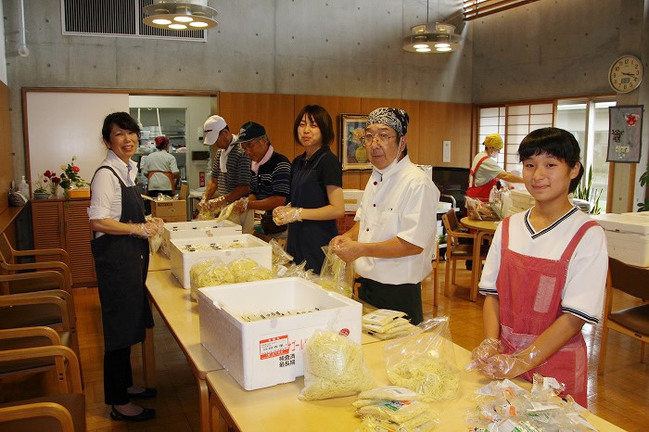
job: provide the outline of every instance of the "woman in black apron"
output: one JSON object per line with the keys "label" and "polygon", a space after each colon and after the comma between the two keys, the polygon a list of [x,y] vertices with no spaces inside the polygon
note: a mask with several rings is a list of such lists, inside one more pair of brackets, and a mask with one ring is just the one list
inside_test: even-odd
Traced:
{"label": "woman in black apron", "polygon": [[91,185],[91,206],[88,213],[94,236],[91,245],[96,269],[101,307],[104,339],[104,394],[106,404],[112,406],[110,416],[115,420],[140,421],[155,418],[155,410],[141,407],[130,402],[130,398],[146,398],[155,396],[155,390],[133,387],[130,359],[131,346],[144,341],[145,329],[153,327],[153,319],[146,293],[145,283],[148,270],[149,251],[147,238],[156,233],[162,225],[162,220],[145,221],[143,201],[135,186],[135,163],[129,159],[138,147],[139,127],[127,112],[112,113],[106,117],[102,131],[104,142],[108,149],[107,157],[95,173]]}
{"label": "woman in black apron", "polygon": [[338,234],[336,219],[344,215],[344,202],[342,190],[342,172],[339,160],[329,148],[334,136],[331,117],[323,107],[316,105],[307,105],[299,112],[294,125],[294,139],[306,149],[304,153],[295,158],[292,164],[291,207],[284,206],[276,208],[273,213],[275,221],[279,224],[290,223],[286,250],[293,256],[296,263],[307,262],[306,268],[319,274],[325,257],[320,247],[327,245],[331,239]]}

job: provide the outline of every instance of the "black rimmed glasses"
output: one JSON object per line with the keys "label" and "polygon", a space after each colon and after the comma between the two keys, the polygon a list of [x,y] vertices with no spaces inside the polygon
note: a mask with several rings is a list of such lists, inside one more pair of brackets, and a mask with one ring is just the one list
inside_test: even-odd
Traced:
{"label": "black rimmed glasses", "polygon": [[370,146],[374,142],[375,138],[379,145],[384,145],[388,143],[391,138],[396,138],[398,135],[390,135],[386,133],[381,133],[375,134],[367,133],[361,137],[364,146]]}

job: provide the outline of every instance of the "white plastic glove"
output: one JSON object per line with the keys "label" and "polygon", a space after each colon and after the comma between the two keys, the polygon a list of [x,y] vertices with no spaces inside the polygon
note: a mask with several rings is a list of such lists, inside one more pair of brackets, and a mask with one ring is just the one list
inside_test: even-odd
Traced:
{"label": "white plastic glove", "polygon": [[[226,200],[224,196],[220,196],[218,197],[210,200],[205,203],[204,206],[207,211],[214,212],[221,209],[225,204],[226,206]],[[200,209],[200,204],[199,207]]]}
{"label": "white plastic glove", "polygon": [[472,359],[471,363],[467,366],[467,370],[479,369],[488,359],[495,355],[502,353],[503,351],[501,343],[499,339],[491,338],[485,338],[480,344],[480,345],[473,349],[472,354]]}
{"label": "white plastic glove", "polygon": [[247,209],[249,200],[248,197],[243,197],[236,201],[235,201],[233,209],[234,214],[235,213],[244,213]]}
{"label": "white plastic glove", "polygon": [[159,227],[158,223],[154,221],[148,221],[144,223],[131,224],[131,235],[141,238],[149,238],[158,233]]}
{"label": "white plastic glove", "polygon": [[540,356],[541,352],[538,348],[533,345],[520,352],[511,354],[497,354],[492,356],[485,362],[481,364],[480,368],[483,373],[493,379],[514,378],[532,369],[536,366],[536,358]]}
{"label": "white plastic glove", "polygon": [[301,213],[303,209],[298,207],[293,207],[289,206],[284,206],[276,207],[273,211],[273,220],[276,225],[283,225],[297,221],[302,221]]}

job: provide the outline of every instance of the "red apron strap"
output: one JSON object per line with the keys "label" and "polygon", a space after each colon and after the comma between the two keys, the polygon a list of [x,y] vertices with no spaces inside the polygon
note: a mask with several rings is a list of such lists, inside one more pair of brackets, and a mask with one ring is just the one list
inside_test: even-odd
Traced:
{"label": "red apron strap", "polygon": [[475,187],[475,174],[481,165],[485,160],[489,158],[489,156],[487,155],[482,158],[481,158],[473,169],[470,169],[470,176],[471,182],[470,187]]}
{"label": "red apron strap", "polygon": [[592,220],[585,223],[580,227],[571,240],[564,251],[560,260],[568,262],[571,258],[577,246],[583,237],[587,230],[595,226],[599,226],[598,222]]}

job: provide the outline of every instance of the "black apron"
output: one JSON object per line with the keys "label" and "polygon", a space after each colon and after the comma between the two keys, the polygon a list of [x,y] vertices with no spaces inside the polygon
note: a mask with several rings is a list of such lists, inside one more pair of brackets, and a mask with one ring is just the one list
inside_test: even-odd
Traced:
{"label": "black apron", "polygon": [[[102,315],[105,351],[111,351],[127,347],[143,341],[146,328],[153,327],[153,319],[145,285],[148,270],[149,254],[148,240],[126,235],[115,235],[105,234],[91,241],[91,248],[95,262]],[[135,186],[127,187],[111,167],[103,166],[97,170],[108,169],[118,178],[121,190],[122,208],[120,223],[141,223],[145,222],[143,201]]]}
{"label": "black apron", "polygon": [[[294,222],[290,224],[287,242],[287,252],[293,256],[295,263],[307,262],[306,269],[312,269],[316,274],[320,273],[325,257],[320,247],[327,245],[332,238],[338,235],[337,225],[335,220],[316,221],[312,220],[306,220],[301,222]],[[319,208],[330,204],[324,182],[317,176],[317,166],[326,154],[326,150],[316,158],[310,167],[307,167],[308,161],[299,169],[294,169],[292,174],[291,193],[291,203],[292,207]]]}

